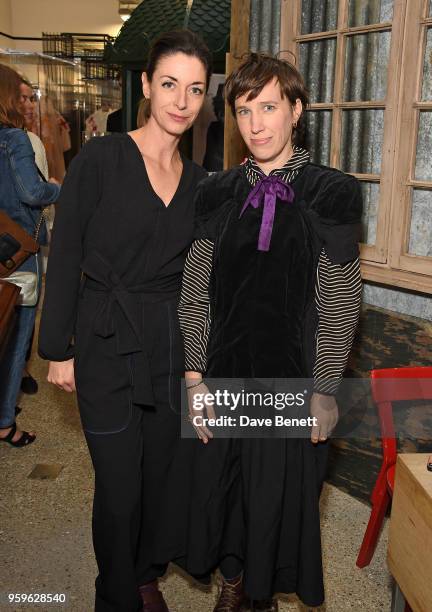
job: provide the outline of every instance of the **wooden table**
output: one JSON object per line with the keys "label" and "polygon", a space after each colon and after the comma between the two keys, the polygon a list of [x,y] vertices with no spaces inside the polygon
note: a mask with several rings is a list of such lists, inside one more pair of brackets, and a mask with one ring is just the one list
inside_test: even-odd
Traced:
{"label": "wooden table", "polygon": [[[418,453],[398,454],[396,473],[389,532],[389,544],[387,557],[389,568],[398,586],[414,612],[432,612],[432,472],[427,471],[426,466],[429,454]],[[403,609],[398,601],[398,593],[394,595],[393,610]]]}

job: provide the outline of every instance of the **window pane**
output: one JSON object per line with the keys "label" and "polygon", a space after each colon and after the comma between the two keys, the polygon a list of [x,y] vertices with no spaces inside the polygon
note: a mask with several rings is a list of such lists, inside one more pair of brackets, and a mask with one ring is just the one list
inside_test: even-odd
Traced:
{"label": "window pane", "polygon": [[338,0],[303,0],[302,3],[301,28],[301,33],[305,34],[332,30],[336,29],[337,25]]}
{"label": "window pane", "polygon": [[422,99],[423,100],[432,100],[432,29],[427,29],[427,36],[423,71]]}
{"label": "window pane", "polygon": [[353,101],[384,100],[386,95],[388,62],[391,37],[391,32],[374,33],[357,35],[348,37],[347,42],[345,62],[344,93],[344,101]]}
{"label": "window pane", "polygon": [[432,141],[432,112],[420,112],[418,136],[416,156],[415,178],[418,180],[432,181],[432,165],[431,161]]}
{"label": "window pane", "polygon": [[393,0],[350,0],[349,5],[349,26],[351,27],[371,24],[392,21],[393,17]]}
{"label": "window pane", "polygon": [[376,183],[361,182],[361,185],[363,197],[362,234],[362,242],[369,245],[374,245],[376,241],[377,215],[378,209],[380,185]]}
{"label": "window pane", "polygon": [[341,169],[346,172],[361,173],[380,174],[381,169],[382,147],[384,120],[384,110],[369,109],[363,110],[343,111],[342,118],[341,163]]}
{"label": "window pane", "polygon": [[416,255],[432,257],[432,235],[431,231],[432,223],[432,191],[418,189],[414,189],[412,198],[411,221],[409,243],[409,248],[408,253]]}
{"label": "window pane", "polygon": [[311,160],[315,163],[329,165],[330,161],[331,124],[332,120],[332,111],[308,111],[306,114],[307,136],[307,147],[311,155]]}
{"label": "window pane", "polygon": [[300,71],[304,78],[309,90],[311,102],[331,102],[333,99],[333,91],[335,60],[336,39],[329,39],[327,40],[317,41],[300,44]]}

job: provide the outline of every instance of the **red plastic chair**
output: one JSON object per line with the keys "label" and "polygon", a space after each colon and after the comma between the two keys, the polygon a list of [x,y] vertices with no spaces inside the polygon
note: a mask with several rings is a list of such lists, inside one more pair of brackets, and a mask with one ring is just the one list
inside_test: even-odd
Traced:
{"label": "red plastic chair", "polygon": [[394,368],[375,370],[371,370],[371,387],[373,399],[377,406],[381,430],[383,457],[383,462],[371,496],[372,508],[371,513],[356,563],[358,567],[363,568],[369,564],[373,556],[386,511],[393,495],[395,472],[395,467],[397,456],[397,441],[395,436],[392,407],[393,401],[432,399],[432,367],[408,367],[406,368]]}

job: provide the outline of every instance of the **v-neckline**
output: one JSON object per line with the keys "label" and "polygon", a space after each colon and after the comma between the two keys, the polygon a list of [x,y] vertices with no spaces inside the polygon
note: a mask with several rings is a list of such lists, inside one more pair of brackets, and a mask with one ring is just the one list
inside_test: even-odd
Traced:
{"label": "v-neckline", "polygon": [[126,131],[126,135],[133,145],[136,150],[143,168],[146,182],[149,189],[165,210],[169,209],[180,192],[185,178],[186,163],[185,159],[180,151],[179,152],[181,158],[182,164],[182,170],[179,181],[177,187],[167,205],[162,198],[161,198],[154,188],[150,180],[145,162],[145,160],[137,143],[131,135]]}

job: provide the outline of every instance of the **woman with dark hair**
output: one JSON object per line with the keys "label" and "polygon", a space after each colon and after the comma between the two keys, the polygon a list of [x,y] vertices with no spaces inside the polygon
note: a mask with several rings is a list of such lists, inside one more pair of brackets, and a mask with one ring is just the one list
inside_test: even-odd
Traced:
{"label": "woman with dark hair", "polygon": [[[181,453],[173,466],[168,494],[187,502],[174,513],[168,502],[161,517],[166,544],[164,560],[173,560],[201,580],[218,566],[224,579],[214,612],[239,612],[247,595],[254,610],[277,611],[276,592],[296,593],[307,606],[320,606],[324,598],[320,542],[319,497],[325,473],[329,436],[337,421],[338,411],[334,396],[347,361],[359,313],[361,291],[358,246],[362,201],[358,180],[337,170],[309,162],[309,153],[302,147],[308,95],[301,75],[292,64],[264,55],[253,54],[227,78],[225,95],[250,154],[245,163],[225,172],[216,173],[202,181],[196,194],[196,237],[186,260],[179,314],[185,345],[190,418],[201,442],[180,445]],[[311,379],[312,399],[304,403],[313,428],[292,438],[267,435],[264,427],[259,439],[216,437],[205,424],[200,404],[208,391],[203,375],[212,379],[286,379]],[[207,416],[214,416],[214,409],[208,405]]]}
{"label": "woman with dark hair", "polygon": [[[54,178],[45,183],[39,176],[31,143],[24,129],[24,109],[20,90],[22,79],[17,72],[7,66],[0,64],[0,209],[31,235],[35,234],[36,227],[41,223],[38,241],[42,245],[47,243],[46,227],[41,216],[44,207],[56,201],[59,193],[59,187]],[[0,363],[0,442],[6,442],[16,447],[26,446],[36,439],[35,433],[18,430],[15,421],[15,416],[18,412],[17,403],[27,351],[31,340],[36,312],[36,305],[32,306],[18,306],[16,324]],[[38,255],[32,255],[19,267],[19,271],[37,273],[39,285],[42,271]]]}
{"label": "woman with dark hair", "polygon": [[184,367],[183,345],[177,313],[185,257],[193,238],[193,197],[197,184],[205,175],[204,170],[183,156],[178,147],[182,134],[191,127],[203,104],[211,73],[211,55],[200,38],[188,30],[165,33],[151,46],[147,68],[142,76],[143,93],[151,108],[145,125],[132,132],[92,139],[72,162],[63,186],[53,232],[39,342],[39,354],[50,361],[48,381],[69,392],[76,390],[82,424],[95,471],[95,492],[93,512],[93,539],[99,574],[96,580],[96,612],[162,612],[168,610],[156,583],[167,567],[152,563],[152,550],[157,550],[158,542],[153,542],[155,521],[159,513],[165,481],[179,437],[179,383]]}

